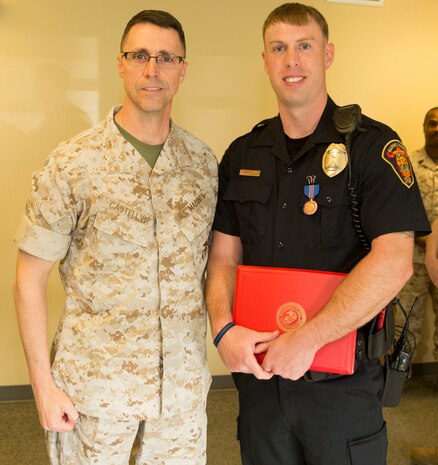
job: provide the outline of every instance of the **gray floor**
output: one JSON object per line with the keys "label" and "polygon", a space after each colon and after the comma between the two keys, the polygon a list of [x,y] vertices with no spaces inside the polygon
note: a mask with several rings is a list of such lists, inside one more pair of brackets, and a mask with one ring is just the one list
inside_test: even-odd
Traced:
{"label": "gray floor", "polygon": [[[431,377],[413,377],[407,384],[399,407],[384,409],[389,433],[389,444],[388,465],[409,465],[409,450],[414,447],[433,447],[438,445],[438,380],[436,376]],[[39,427],[34,402],[0,403],[0,465],[49,465],[45,450],[43,432]],[[210,391],[208,402],[209,427],[208,432],[208,465],[240,465],[238,445],[235,439],[235,421],[237,410],[237,396],[234,390]]]}

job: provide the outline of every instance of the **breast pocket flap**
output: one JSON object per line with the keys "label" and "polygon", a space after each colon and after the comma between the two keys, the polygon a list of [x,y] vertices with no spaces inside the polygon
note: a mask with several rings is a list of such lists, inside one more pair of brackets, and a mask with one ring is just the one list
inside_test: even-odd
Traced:
{"label": "breast pocket flap", "polygon": [[231,181],[228,185],[224,196],[224,200],[234,201],[243,203],[251,201],[266,204],[272,191],[272,185],[262,181],[257,178],[251,178],[247,179],[242,179]]}
{"label": "breast pocket flap", "polygon": [[132,213],[131,216],[111,211],[103,210],[98,212],[95,219],[94,226],[97,230],[126,241],[142,246],[147,247],[150,241],[151,229],[152,227],[150,219],[139,213]]}

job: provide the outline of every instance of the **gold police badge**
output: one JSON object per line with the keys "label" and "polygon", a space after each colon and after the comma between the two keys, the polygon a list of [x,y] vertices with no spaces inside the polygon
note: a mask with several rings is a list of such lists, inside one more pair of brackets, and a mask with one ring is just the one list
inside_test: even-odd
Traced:
{"label": "gold police badge", "polygon": [[322,167],[325,174],[331,178],[337,175],[344,170],[348,163],[348,156],[346,148],[344,144],[338,144],[332,143],[327,149],[324,154],[322,160]]}

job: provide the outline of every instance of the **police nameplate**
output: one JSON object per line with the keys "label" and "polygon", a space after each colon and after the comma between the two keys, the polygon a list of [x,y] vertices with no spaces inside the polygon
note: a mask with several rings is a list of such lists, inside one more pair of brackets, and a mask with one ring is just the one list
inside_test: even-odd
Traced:
{"label": "police nameplate", "polygon": [[240,176],[259,177],[260,177],[261,173],[261,170],[244,169],[240,169],[239,174]]}
{"label": "police nameplate", "polygon": [[332,143],[327,149],[323,156],[322,161],[322,167],[325,174],[330,177],[334,177],[344,170],[348,163],[348,156],[346,148],[344,144],[338,144]]}

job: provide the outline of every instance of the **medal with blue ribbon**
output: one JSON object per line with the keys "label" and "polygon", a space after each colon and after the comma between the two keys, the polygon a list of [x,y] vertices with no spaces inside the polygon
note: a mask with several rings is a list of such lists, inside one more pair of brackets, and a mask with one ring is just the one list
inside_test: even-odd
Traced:
{"label": "medal with blue ribbon", "polygon": [[307,176],[307,180],[308,184],[304,186],[304,194],[310,199],[303,205],[303,212],[307,215],[313,215],[317,211],[318,205],[314,199],[319,193],[320,188],[319,184],[315,184],[316,176],[312,175],[313,176]]}

